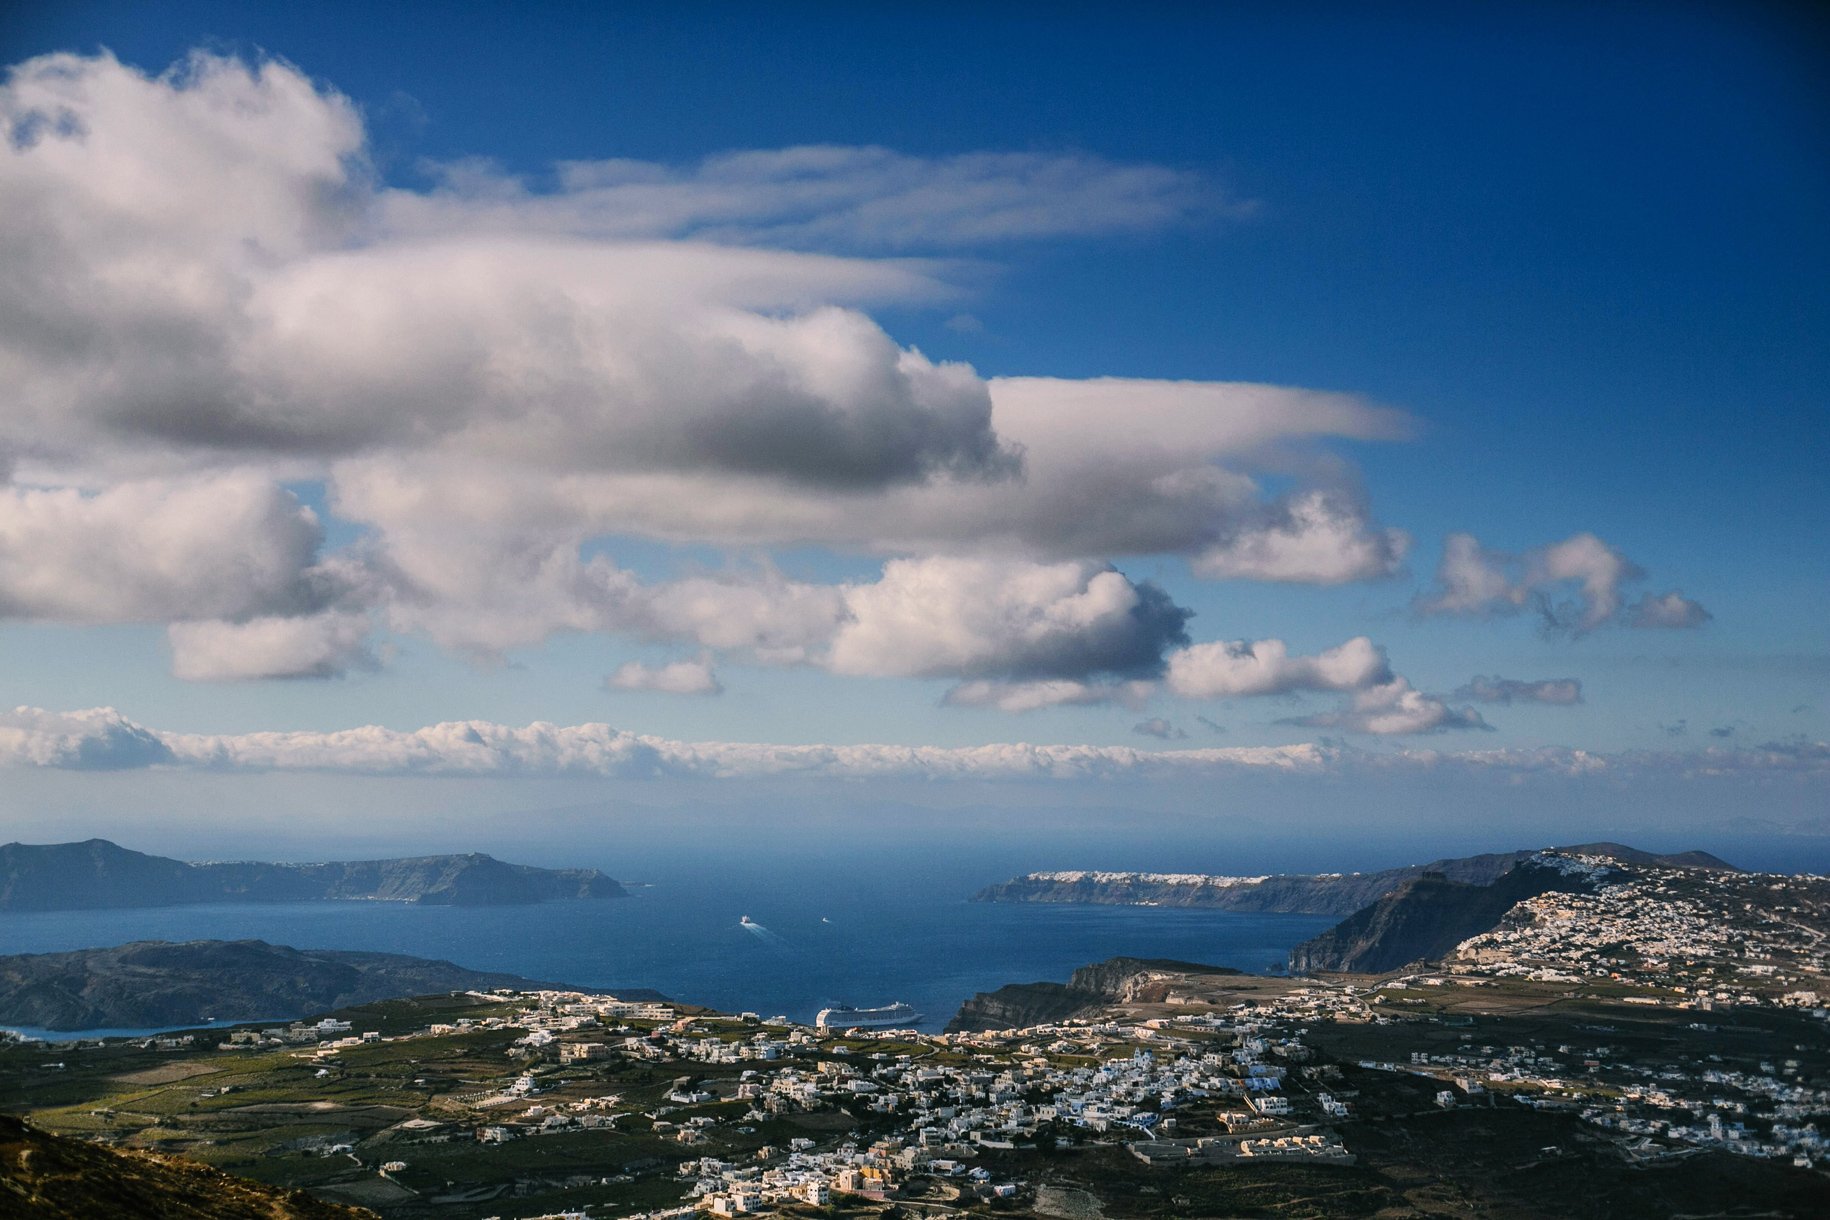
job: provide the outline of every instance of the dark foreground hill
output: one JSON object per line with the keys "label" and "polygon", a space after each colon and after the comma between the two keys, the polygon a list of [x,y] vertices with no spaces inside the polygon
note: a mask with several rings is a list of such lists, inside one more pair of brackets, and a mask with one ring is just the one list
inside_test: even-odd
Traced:
{"label": "dark foreground hill", "polygon": [[130,1217],[134,1220],[377,1220],[374,1212],[321,1201],[301,1190],[280,1189],[232,1176],[191,1161],[140,1151],[116,1151],[76,1139],[47,1134],[10,1115],[0,1115],[0,1217],[34,1217],[43,1220],[96,1220],[103,1217]]}
{"label": "dark foreground hill", "polygon": [[549,869],[505,863],[482,853],[303,864],[251,862],[192,863],[140,853],[100,838],[82,842],[50,845],[0,844],[0,910],[55,910],[156,907],[199,903],[334,900],[382,900],[460,906],[522,905],[557,899],[622,897],[627,892],[616,881],[594,869]]}
{"label": "dark foreground hill", "polygon": [[296,949],[255,940],[236,941],[136,942],[119,947],[0,957],[0,1024],[68,1030],[181,1026],[215,1020],[260,1020],[290,1018],[395,997],[461,990],[544,986],[518,976],[469,970],[446,961],[383,953]]}
{"label": "dark foreground hill", "polygon": [[[1248,878],[1212,877],[1202,875],[1083,871],[1034,873],[989,887],[975,895],[974,901],[1147,905],[1219,909],[1245,912],[1347,915],[1360,910],[1427,873],[1464,885],[1487,886],[1536,853],[1536,849],[1435,860],[1426,864],[1362,873],[1322,874],[1287,874]],[[1562,854],[1606,857],[1624,864],[1734,871],[1734,866],[1700,850],[1662,856],[1608,841],[1551,849]]]}

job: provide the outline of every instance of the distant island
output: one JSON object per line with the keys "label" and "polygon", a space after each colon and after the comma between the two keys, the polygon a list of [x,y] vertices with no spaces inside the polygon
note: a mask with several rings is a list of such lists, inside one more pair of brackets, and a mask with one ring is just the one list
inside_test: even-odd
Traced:
{"label": "distant island", "polygon": [[510,974],[473,971],[446,961],[384,953],[297,949],[256,940],[206,941],[176,943],[145,940],[116,947],[0,957],[0,1024],[59,1030],[172,1027],[218,1020],[286,1019],[395,997],[451,991],[552,986]]}
{"label": "distant island", "polygon": [[[1453,858],[1374,872],[1240,876],[1080,870],[1035,872],[980,890],[973,901],[1139,905],[1214,909],[1263,913],[1350,915],[1426,874],[1469,886],[1490,886],[1523,861],[1539,854],[1535,849]],[[1598,856],[1633,865],[1735,871],[1733,866],[1706,852],[1694,851],[1661,856],[1616,843],[1604,842],[1549,849],[1567,855]]]}
{"label": "distant island", "polygon": [[208,903],[373,900],[461,906],[523,905],[558,899],[607,899],[627,896],[619,882],[594,869],[550,869],[506,863],[479,853],[320,863],[211,862],[193,863],[133,851],[103,839],[48,845],[0,844],[0,910],[36,911],[157,907]]}

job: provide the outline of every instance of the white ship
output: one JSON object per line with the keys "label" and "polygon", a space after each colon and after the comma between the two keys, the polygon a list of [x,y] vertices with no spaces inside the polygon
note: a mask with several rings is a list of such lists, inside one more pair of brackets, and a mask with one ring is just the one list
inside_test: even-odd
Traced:
{"label": "white ship", "polygon": [[883,1007],[871,1008],[857,1008],[847,1005],[837,1005],[820,1010],[816,1017],[816,1026],[825,1029],[874,1028],[909,1028],[922,1019],[922,1014],[906,1003],[898,1002]]}

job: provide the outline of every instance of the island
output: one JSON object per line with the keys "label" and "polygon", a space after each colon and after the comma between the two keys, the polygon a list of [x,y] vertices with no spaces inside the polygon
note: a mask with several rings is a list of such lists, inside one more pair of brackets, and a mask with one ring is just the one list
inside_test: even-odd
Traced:
{"label": "island", "polygon": [[0,910],[40,911],[160,907],[206,903],[371,900],[464,906],[522,905],[561,899],[603,899],[627,896],[623,885],[595,869],[550,869],[507,863],[479,853],[320,863],[190,862],[137,852],[100,838],[75,843],[31,845],[16,842],[0,845]]}
{"label": "island", "polygon": [[[1270,913],[1348,915],[1426,875],[1466,885],[1488,886],[1541,849],[1525,849],[1435,860],[1429,863],[1370,872],[1241,876],[1202,874],[1078,870],[1034,872],[978,891],[972,901],[1164,906]],[[1628,864],[1725,871],[1734,871],[1731,865],[1708,853],[1697,851],[1663,855],[1609,842],[1544,849],[1569,855],[1598,856]]]}

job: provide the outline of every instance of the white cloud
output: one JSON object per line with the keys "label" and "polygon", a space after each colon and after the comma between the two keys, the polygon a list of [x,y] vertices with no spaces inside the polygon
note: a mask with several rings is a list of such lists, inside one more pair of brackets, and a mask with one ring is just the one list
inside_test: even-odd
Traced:
{"label": "white cloud", "polygon": [[87,770],[129,769],[181,762],[159,733],[131,722],[110,707],[63,713],[23,706],[0,714],[0,765]]}
{"label": "white cloud", "polygon": [[274,678],[324,678],[340,676],[352,669],[374,669],[379,662],[367,642],[373,623],[364,612],[330,611],[305,617],[262,617],[242,622],[207,621],[173,623],[168,629],[174,676],[190,681],[225,681]]}
{"label": "white cloud", "polygon": [[70,488],[0,487],[0,617],[82,623],[159,621],[310,612],[341,592],[341,575],[316,563],[323,532],[313,513],[268,479],[247,471],[193,480],[125,483],[89,495]]}
{"label": "white cloud", "polygon": [[372,726],[332,732],[262,732],[233,735],[160,733],[132,723],[111,708],[66,714],[21,708],[0,715],[0,765],[79,769],[168,766],[244,771],[323,771],[371,775],[577,775],[646,780],[665,776],[744,780],[780,776],[905,779],[1087,779],[1229,770],[1313,771],[1325,768],[1337,753],[1314,745],[1151,752],[1122,747],[1004,743],[967,747],[848,746],[689,742],[642,737],[602,724],[505,726],[479,721],[445,723],[407,732]]}
{"label": "white cloud", "polygon": [[808,665],[851,676],[1002,680],[995,698],[986,687],[961,689],[948,702],[1013,709],[1069,701],[1103,701],[1120,696],[1092,693],[1120,680],[1159,673],[1165,650],[1184,642],[1187,614],[1152,583],[1135,584],[1118,571],[1092,563],[1041,564],[941,556],[888,561],[877,580],[826,586],[789,580],[770,569],[685,578],[646,586],[603,556],[581,560],[576,544],[526,537],[506,548],[487,535],[457,529],[393,534],[382,553],[390,572],[389,620],[397,630],[422,631],[446,646],[490,657],[558,631],[622,632],[659,642],[682,642],[772,665]]}
{"label": "white cloud", "polygon": [[1060,706],[1092,706],[1116,704],[1135,709],[1140,708],[1155,688],[1155,683],[1141,680],[1110,682],[1088,682],[1060,679],[1013,681],[981,680],[963,682],[950,689],[942,699],[949,706],[992,708],[1003,712],[1020,713]]}
{"label": "white cloud", "polygon": [[[991,429],[1024,462],[1020,479],[941,479],[871,488],[793,485],[743,472],[722,474],[714,485],[699,473],[662,469],[584,469],[578,461],[578,433],[560,433],[549,447],[499,437],[472,450],[453,443],[414,457],[380,455],[340,464],[334,471],[339,510],[387,533],[415,528],[432,512],[499,530],[567,522],[580,537],[608,531],[733,545],[820,542],[887,553],[946,551],[1040,558],[1080,558],[1099,554],[1197,553],[1223,544],[1244,556],[1260,532],[1277,532],[1285,549],[1302,541],[1308,556],[1281,560],[1283,575],[1335,579],[1367,567],[1368,542],[1352,529],[1292,531],[1291,517],[1260,509],[1255,481],[1231,466],[1249,464],[1257,448],[1331,436],[1367,438],[1402,435],[1403,418],[1345,397],[1267,386],[1025,378],[990,381]],[[1314,502],[1339,506],[1333,493]]]}
{"label": "white cloud", "polygon": [[[1643,572],[1612,547],[1590,533],[1583,533],[1527,554],[1525,585],[1540,596],[1540,609],[1548,625],[1575,632],[1586,632],[1606,623],[1617,615],[1621,604],[1620,583],[1643,576]],[[1544,590],[1573,582],[1579,590],[1573,602],[1552,603]]]}
{"label": "white cloud", "polygon": [[1328,585],[1385,578],[1398,572],[1412,540],[1405,531],[1371,524],[1359,499],[1338,491],[1310,490],[1268,507],[1252,520],[1244,521],[1223,540],[1193,556],[1191,566],[1199,576]]}
{"label": "white cloud", "polygon": [[1641,579],[1645,572],[1604,540],[1586,531],[1516,556],[1485,549],[1471,534],[1455,533],[1446,538],[1434,593],[1420,594],[1414,605],[1420,614],[1457,614],[1477,617],[1514,614],[1531,605],[1538,612],[1547,631],[1580,635],[1620,620],[1631,626],[1696,626],[1710,618],[1706,609],[1673,593],[1662,599],[1647,596],[1629,613],[1623,615],[1623,585]]}
{"label": "white cloud", "polygon": [[687,695],[715,695],[723,692],[724,687],[717,677],[710,658],[703,656],[694,660],[684,660],[653,666],[636,661],[627,662],[605,680],[607,686],[616,689],[660,692]]}
{"label": "white cloud", "polygon": [[1186,698],[1213,699],[1282,694],[1297,691],[1354,691],[1391,680],[1391,671],[1383,648],[1362,635],[1313,656],[1291,655],[1285,642],[1278,639],[1201,643],[1174,653],[1168,659],[1167,684],[1170,690]]}
{"label": "white cloud", "polygon": [[1830,782],[1830,743],[1798,740],[1747,747],[1714,746],[1690,751],[1605,753],[1553,748],[1447,752],[1422,748],[1376,752],[1318,742],[1266,747],[1141,750],[1119,746],[1002,743],[965,747],[794,745],[676,741],[632,734],[603,724],[506,726],[479,721],[445,723],[407,732],[373,726],[330,732],[269,732],[211,735],[164,732],[139,725],[108,708],[62,714],[23,706],[0,714],[0,766],[87,769],[167,767],[244,771],[320,771],[367,775],[567,775],[635,779],[672,777],[747,781],[773,777],[954,780],[1131,780],[1139,778],[1213,777],[1235,772],[1333,774],[1456,769],[1495,776],[1617,777],[1762,775]]}
{"label": "white cloud", "polygon": [[1672,591],[1661,595],[1645,594],[1629,611],[1629,621],[1632,626],[1643,628],[1692,628],[1699,627],[1711,620],[1714,616],[1699,603],[1683,596],[1680,592]]}
{"label": "white cloud", "polygon": [[1437,573],[1437,590],[1432,596],[1419,598],[1416,607],[1420,613],[1477,615],[1515,612],[1523,606],[1527,591],[1521,584],[1515,584],[1507,572],[1509,557],[1485,550],[1473,535],[1459,532],[1447,535]]}
{"label": "white cloud", "polygon": [[931,677],[1085,678],[1093,674],[1148,677],[1161,669],[1164,649],[1187,640],[1183,625],[1189,616],[1153,584],[1134,584],[1118,571],[1087,562],[1043,565],[942,557],[890,561],[878,582],[846,587],[846,618],[832,641],[826,664],[837,673],[874,676]]}
{"label": "white cloud", "polygon": [[619,243],[514,232],[441,239],[377,226],[373,188],[362,168],[363,133],[352,106],[281,63],[256,66],[198,54],[181,71],[153,80],[109,58],[47,57],[18,67],[0,93],[0,119],[13,138],[0,170],[0,242],[10,273],[0,285],[0,365],[16,401],[11,430],[28,458],[89,464],[110,447],[125,461],[192,460],[201,452],[322,459],[393,446],[448,444],[561,466],[738,472],[798,482],[859,487],[950,474],[992,478],[1015,469],[988,426],[989,398],[978,377],[899,348],[846,302],[935,292],[920,269],[891,263],[683,243]]}
{"label": "white cloud", "polygon": [[443,646],[489,659],[560,632],[615,632],[660,642],[687,642],[718,650],[745,650],[767,663],[800,663],[833,636],[844,610],[840,588],[789,581],[770,571],[692,577],[647,586],[603,554],[583,558],[576,537],[531,529],[500,534],[457,520],[448,524],[431,521],[391,532],[376,548],[387,592],[389,621],[396,631],[424,633]]}
{"label": "white cloud", "polygon": [[1350,695],[1345,707],[1290,719],[1286,723],[1378,735],[1426,733],[1458,728],[1491,728],[1472,708],[1452,709],[1439,698],[1416,691],[1406,678],[1393,674],[1383,648],[1362,635],[1313,656],[1291,655],[1284,640],[1218,642],[1195,645],[1170,655],[1166,684],[1171,691],[1186,698],[1204,699],[1275,695],[1299,692],[1336,692]]}
{"label": "white cloud", "polygon": [[1565,706],[1583,702],[1582,683],[1576,678],[1561,678],[1530,681],[1491,676],[1477,676],[1454,692],[1454,698],[1507,705],[1517,702],[1531,702]]}
{"label": "white cloud", "polygon": [[592,236],[599,239],[698,238],[730,243],[877,249],[934,249],[1153,229],[1215,214],[1240,215],[1250,210],[1195,174],[1153,165],[1126,165],[1078,153],[972,153],[927,159],[879,147],[805,146],[718,154],[688,166],[629,160],[564,162],[550,191],[475,160],[444,166],[440,188],[429,194],[391,191],[384,201],[388,223],[402,230],[473,233],[504,229]]}
{"label": "white cloud", "polygon": [[1401,735],[1431,733],[1456,729],[1492,729],[1490,725],[1472,708],[1452,708],[1440,698],[1417,691],[1401,676],[1355,691],[1345,708],[1291,719],[1288,723],[1376,735]]}
{"label": "white cloud", "polygon": [[744,651],[765,664],[819,663],[848,612],[848,592],[845,586],[816,585],[787,579],[770,569],[759,574],[691,577],[655,587],[643,597],[643,633],[656,637],[685,636],[712,649]]}

